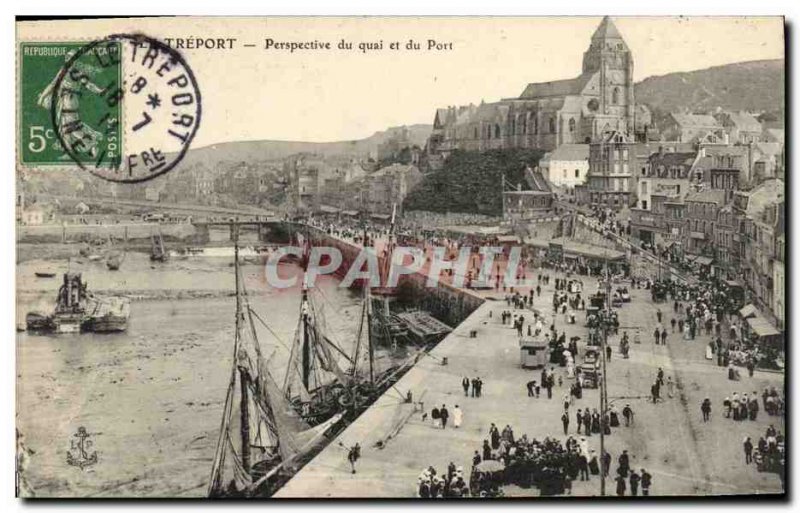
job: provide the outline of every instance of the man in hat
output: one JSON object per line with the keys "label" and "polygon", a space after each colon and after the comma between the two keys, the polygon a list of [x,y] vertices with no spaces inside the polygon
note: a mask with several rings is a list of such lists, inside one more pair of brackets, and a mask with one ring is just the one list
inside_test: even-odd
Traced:
{"label": "man in hat", "polygon": [[630,486],[631,496],[637,496],[638,494],[639,483],[641,479],[635,470],[632,470],[629,478]]}
{"label": "man in hat", "polygon": [[634,414],[632,408],[631,410],[630,404],[626,404],[622,411],[623,416],[625,419],[625,426],[628,427],[633,423]]}
{"label": "man in hat", "polygon": [[567,435],[568,433],[569,419],[569,415],[567,411],[564,411],[561,417],[562,423],[563,425],[564,435]]}
{"label": "man in hat", "polygon": [[649,493],[652,481],[652,477],[643,467],[640,472],[641,483],[642,495],[645,496],[649,496]]}
{"label": "man in hat", "polygon": [[628,452],[627,450],[623,450],[623,453],[619,456],[618,461],[619,465],[618,470],[623,477],[627,477],[628,473],[630,469],[630,462]]}

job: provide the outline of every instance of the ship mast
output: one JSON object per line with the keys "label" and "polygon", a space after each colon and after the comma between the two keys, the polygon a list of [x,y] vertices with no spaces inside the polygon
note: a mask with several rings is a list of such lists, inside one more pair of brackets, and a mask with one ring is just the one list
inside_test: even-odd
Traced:
{"label": "ship mast", "polygon": [[[372,313],[370,281],[364,284],[365,294],[365,303],[367,322],[367,338],[369,361],[369,371],[370,383],[374,383],[374,349],[372,337]],[[366,226],[364,228],[364,241],[366,242],[367,233]]]}
{"label": "ship mast", "polygon": [[[250,380],[248,372],[245,368],[240,366],[238,370],[240,375],[240,391],[241,395],[240,402],[241,462],[244,470],[249,474],[251,469],[250,434],[249,384]],[[231,222],[231,231],[233,235],[234,249],[234,266],[235,282],[236,310],[235,333],[237,345],[240,338],[243,317],[242,310],[239,258],[238,233],[239,225],[235,222]]]}

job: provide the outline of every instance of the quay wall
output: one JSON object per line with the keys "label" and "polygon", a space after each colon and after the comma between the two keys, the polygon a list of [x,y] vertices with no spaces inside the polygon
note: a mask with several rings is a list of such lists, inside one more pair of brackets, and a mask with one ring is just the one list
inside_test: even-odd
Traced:
{"label": "quay wall", "polygon": [[[401,275],[398,284],[398,295],[408,299],[417,307],[428,312],[441,321],[453,327],[458,325],[480,306],[484,303],[484,299],[468,290],[454,287],[438,280],[435,286],[427,287],[427,274],[417,272],[412,274]],[[289,231],[301,231],[309,237],[312,245],[335,247],[342,253],[342,264],[335,274],[342,279],[362,249],[356,245],[332,236],[319,228],[293,223],[284,223]]]}
{"label": "quay wall", "polygon": [[116,240],[149,239],[153,234],[160,232],[165,239],[177,239],[189,241],[199,240],[208,235],[190,223],[126,223],[112,224],[87,224],[58,224],[17,226],[17,241],[21,243],[32,242],[46,242],[85,241],[112,238]]}

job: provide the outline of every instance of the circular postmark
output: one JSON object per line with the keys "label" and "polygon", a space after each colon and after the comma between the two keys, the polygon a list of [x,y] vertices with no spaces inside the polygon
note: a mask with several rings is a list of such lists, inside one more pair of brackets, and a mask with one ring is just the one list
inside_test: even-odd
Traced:
{"label": "circular postmark", "polygon": [[202,106],[201,95],[194,74],[181,54],[163,43],[141,34],[117,34],[87,44],[67,54],[66,61],[55,82],[50,103],[51,117],[57,138],[64,151],[75,164],[99,177],[110,181],[126,183],[142,182],[164,174],[174,168],[184,157],[200,125]]}

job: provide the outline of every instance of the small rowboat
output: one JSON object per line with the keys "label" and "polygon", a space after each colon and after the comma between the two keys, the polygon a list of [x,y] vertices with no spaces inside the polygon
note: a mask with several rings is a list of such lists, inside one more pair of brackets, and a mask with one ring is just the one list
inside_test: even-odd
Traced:
{"label": "small rowboat", "polygon": [[51,278],[55,277],[56,272],[35,272],[35,276],[39,278]]}

